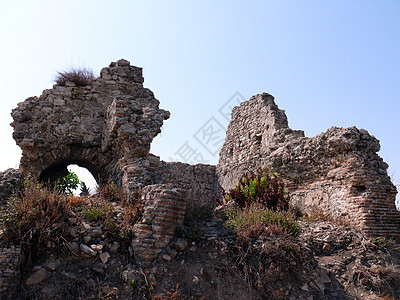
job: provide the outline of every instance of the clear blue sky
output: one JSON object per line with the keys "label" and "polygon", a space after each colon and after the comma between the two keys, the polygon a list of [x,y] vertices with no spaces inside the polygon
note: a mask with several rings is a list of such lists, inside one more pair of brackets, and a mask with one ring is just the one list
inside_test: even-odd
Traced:
{"label": "clear blue sky", "polygon": [[92,67],[97,73],[112,61],[125,57],[133,64],[144,68],[145,86],[152,90],[161,103],[161,107],[170,111],[172,115],[163,127],[163,132],[154,141],[152,151],[165,160],[185,160],[179,151],[184,144],[211,163],[217,163],[218,156],[208,152],[194,136],[213,117],[223,128],[227,123],[218,110],[238,91],[246,100],[256,93],[267,92],[275,96],[277,104],[286,111],[291,128],[305,130],[306,136],[314,136],[332,126],[355,126],[366,129],[380,140],[382,148],[380,154],[390,166],[389,174],[396,183],[400,183],[399,131],[400,127],[400,1],[220,1],[40,1],[0,0],[0,92],[0,135],[2,146],[0,150],[0,170],[18,166],[20,152],[12,137],[10,110],[30,96],[40,95],[43,89],[50,88],[56,71],[72,65]]}

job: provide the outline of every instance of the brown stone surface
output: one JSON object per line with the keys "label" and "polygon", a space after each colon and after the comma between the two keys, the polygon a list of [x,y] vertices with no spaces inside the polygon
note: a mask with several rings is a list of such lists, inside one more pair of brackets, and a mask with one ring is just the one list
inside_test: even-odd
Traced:
{"label": "brown stone surface", "polygon": [[215,208],[216,200],[220,196],[220,192],[218,180],[216,173],[216,167],[212,165],[201,164],[193,165],[177,162],[165,162],[161,161],[155,165],[160,173],[162,183],[171,184],[186,191],[187,207],[187,213],[191,215],[198,213],[198,210],[202,208]]}
{"label": "brown stone surface", "polygon": [[74,163],[87,168],[95,177],[101,181],[113,180],[120,184],[124,175],[129,172],[126,168],[132,158],[137,159],[148,155],[151,141],[159,132],[164,120],[169,119],[169,112],[158,108],[159,102],[150,90],[143,87],[142,69],[131,65],[127,60],[120,60],[101,70],[100,77],[94,80],[92,86],[81,87],[69,82],[64,86],[55,85],[52,89],[44,90],[40,97],[32,97],[19,104],[12,112],[14,132],[13,137],[22,150],[22,157],[20,166],[24,173],[31,173],[39,176],[43,179],[55,179],[66,174],[68,165]]}
{"label": "brown stone surface", "polygon": [[271,95],[265,93],[255,96],[233,109],[231,121],[228,127],[226,140],[221,150],[217,170],[221,186],[227,190],[233,187],[240,177],[247,172],[267,167],[279,173],[286,181],[289,188],[292,202],[304,212],[318,211],[350,222],[370,235],[400,235],[400,214],[395,207],[396,188],[387,174],[387,165],[377,153],[380,148],[379,141],[363,129],[333,127],[313,138],[304,137],[304,132],[290,129],[284,111],[279,109]]}
{"label": "brown stone surface", "polygon": [[19,170],[10,168],[2,172],[0,172],[0,203],[7,200],[15,191],[19,190],[22,185],[23,181],[23,173]]}
{"label": "brown stone surface", "polygon": [[136,200],[139,190],[148,185],[169,183],[188,191],[188,209],[193,210],[198,206],[215,207],[215,198],[220,194],[214,165],[191,165],[180,163],[168,163],[149,153],[150,145],[153,139],[159,132],[164,120],[169,118],[170,113],[159,108],[159,102],[150,90],[143,87],[142,69],[131,65],[128,61],[122,59],[102,69],[99,78],[95,79],[91,86],[81,87],[69,82],[64,86],[55,85],[52,89],[44,90],[40,98],[32,97],[21,103],[12,112],[14,132],[13,137],[22,150],[21,169],[25,174],[31,173],[40,177],[44,180],[55,180],[67,174],[67,165],[77,164],[88,169],[101,184],[111,179],[125,189],[130,199]]}
{"label": "brown stone surface", "polygon": [[183,223],[186,210],[186,200],[185,196],[186,192],[182,189],[178,189],[171,185],[159,185],[146,186],[142,191],[142,199],[144,207],[143,217],[141,221],[134,225],[135,238],[132,244],[137,259],[146,264],[150,262],[156,257],[172,238],[175,233],[175,228]]}
{"label": "brown stone surface", "polygon": [[[8,293],[12,293],[15,288],[14,282],[18,279],[20,270],[20,266],[23,261],[23,253],[21,247],[15,246],[11,246],[7,247],[0,247],[0,296]],[[0,233],[0,240],[1,238],[1,231]]]}
{"label": "brown stone surface", "polygon": [[[143,87],[142,69],[132,66],[125,60],[120,60],[103,69],[91,86],[80,87],[69,82],[64,86],[56,86],[43,92],[41,96],[29,98],[12,111],[14,138],[22,150],[21,169],[25,175],[31,173],[45,180],[55,180],[65,175],[69,164],[77,164],[88,169],[100,183],[112,180],[125,189],[130,200],[134,201],[141,195],[144,207],[143,217],[134,227],[135,235],[132,245],[136,258],[146,264],[154,260],[172,238],[176,227],[182,224],[185,218],[199,218],[204,211],[200,208],[215,208],[216,199],[220,197],[219,182],[227,191],[244,173],[266,167],[276,170],[285,180],[291,193],[291,202],[305,212],[318,211],[338,219],[344,219],[369,235],[400,236],[400,214],[395,208],[394,202],[397,191],[387,175],[387,165],[377,154],[380,148],[379,141],[363,129],[333,127],[313,138],[305,137],[303,131],[289,129],[286,114],[275,104],[273,96],[266,94],[256,95],[233,110],[225,143],[220,153],[220,159],[217,167],[209,165],[192,165],[176,162],[164,162],[149,152],[151,142],[159,132],[164,120],[169,119],[169,112],[159,109],[159,103],[150,90]],[[0,180],[0,192],[8,194],[20,184],[17,178],[22,178],[20,170],[8,171],[11,175]],[[118,251],[119,245],[110,248],[110,253]]]}

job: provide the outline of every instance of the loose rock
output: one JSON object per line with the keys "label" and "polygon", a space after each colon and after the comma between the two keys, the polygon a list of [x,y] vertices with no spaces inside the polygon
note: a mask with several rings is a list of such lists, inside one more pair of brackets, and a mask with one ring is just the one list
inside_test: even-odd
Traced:
{"label": "loose rock", "polygon": [[92,256],[96,256],[97,252],[97,251],[92,250],[91,248],[84,244],[80,244],[80,247],[81,251],[88,255]]}
{"label": "loose rock", "polygon": [[33,273],[26,281],[26,284],[29,285],[34,285],[39,283],[47,279],[49,275],[49,273],[46,269],[42,268]]}
{"label": "loose rock", "polygon": [[180,238],[176,240],[172,245],[172,247],[173,247],[178,250],[181,251],[185,250],[187,248],[188,244],[188,242],[184,239]]}

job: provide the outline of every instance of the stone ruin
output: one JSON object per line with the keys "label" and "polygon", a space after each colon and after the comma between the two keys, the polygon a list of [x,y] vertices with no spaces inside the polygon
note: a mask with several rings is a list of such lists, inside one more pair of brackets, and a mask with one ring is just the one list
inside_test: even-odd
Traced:
{"label": "stone ruin", "polygon": [[255,96],[233,109],[231,120],[227,130],[225,142],[220,152],[220,157],[217,169],[219,182],[224,189],[230,189],[244,173],[263,168],[267,168],[276,172],[284,179],[290,193],[291,203],[305,213],[322,213],[333,218],[347,221],[370,236],[400,236],[400,213],[395,206],[396,189],[387,173],[388,166],[377,153],[380,149],[379,141],[364,129],[332,127],[325,132],[311,138],[305,137],[303,131],[289,129],[286,113],[279,109],[271,95],[264,93]]}
{"label": "stone ruin", "polygon": [[170,113],[159,108],[159,102],[151,91],[143,86],[142,69],[131,65],[128,61],[122,59],[102,69],[99,77],[89,86],[78,86],[68,81],[65,86],[54,85],[52,89],[44,90],[40,97],[32,97],[19,104],[12,112],[14,132],[13,137],[22,150],[21,171],[7,170],[9,174],[17,174],[14,181],[1,180],[2,198],[21,183],[22,174],[32,174],[46,181],[53,181],[67,174],[67,165],[74,164],[87,168],[97,179],[99,184],[112,180],[125,190],[131,202],[140,196],[144,202],[144,217],[135,227],[135,237],[132,243],[136,256],[146,262],[150,262],[172,238],[176,226],[199,212],[202,207],[213,209],[220,195],[219,184],[226,190],[231,189],[244,173],[266,167],[276,171],[287,183],[292,203],[304,212],[318,211],[336,218],[345,219],[369,235],[400,236],[400,213],[396,210],[394,202],[397,191],[386,172],[388,165],[376,154],[380,147],[378,140],[363,129],[333,127],[313,138],[304,137],[304,132],[290,129],[285,113],[277,107],[272,96],[265,93],[256,96],[234,108],[224,144],[221,150],[218,166],[200,164],[192,165],[176,162],[164,162],[149,152],[151,141],[159,133],[164,120],[169,119]]}
{"label": "stone ruin", "polygon": [[[159,102],[151,91],[143,86],[142,68],[131,66],[129,61],[122,59],[102,69],[99,77],[89,86],[78,86],[68,81],[65,86],[54,85],[52,89],[44,90],[40,97],[32,97],[19,104],[12,112],[14,133],[13,137],[22,150],[20,168],[24,174],[31,174],[38,177],[43,181],[54,181],[68,173],[67,165],[76,164],[89,170],[100,184],[112,181],[124,188],[131,200],[135,200],[138,190],[151,184],[173,184],[187,188],[189,184],[195,191],[187,193],[189,198],[197,197],[189,204],[204,206],[213,203],[217,180],[213,166],[203,165],[192,166],[181,163],[167,163],[149,153],[151,142],[159,132],[164,120],[169,119],[169,112],[159,108]],[[196,182],[198,187],[192,186],[191,182]]]}
{"label": "stone ruin", "polygon": [[[93,81],[92,85],[80,86],[68,81],[64,86],[54,85],[52,89],[44,90],[40,97],[32,97],[19,104],[12,112],[14,133],[13,137],[22,150],[20,168],[23,173],[38,177],[43,181],[54,181],[68,173],[67,165],[76,164],[89,170],[100,184],[112,181],[125,190],[130,201],[135,201],[140,194],[144,202],[148,204],[145,208],[145,217],[141,223],[135,225],[136,235],[141,238],[134,241],[134,248],[140,257],[149,260],[155,257],[168,242],[174,231],[176,226],[182,223],[185,215],[189,218],[203,207],[215,208],[215,198],[220,195],[215,166],[199,164],[195,166],[177,162],[162,162],[160,158],[149,153],[151,142],[159,132],[164,120],[169,119],[170,113],[159,108],[159,102],[154,96],[153,92],[143,86],[142,69],[131,65],[127,60],[122,59],[102,69],[99,77]],[[161,242],[159,236],[169,237]],[[149,216],[150,211],[154,217]]]}

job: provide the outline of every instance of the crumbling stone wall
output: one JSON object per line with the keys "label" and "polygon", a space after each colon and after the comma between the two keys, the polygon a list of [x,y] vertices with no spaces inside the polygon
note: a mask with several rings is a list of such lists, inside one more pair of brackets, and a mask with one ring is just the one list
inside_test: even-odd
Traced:
{"label": "crumbling stone wall", "polygon": [[162,162],[159,157],[149,154],[151,141],[159,132],[164,120],[169,119],[170,113],[159,108],[159,102],[150,90],[143,87],[142,68],[131,66],[128,61],[122,59],[102,69],[99,77],[89,86],[78,86],[68,81],[65,86],[54,85],[52,89],[44,90],[40,97],[32,97],[21,103],[12,112],[14,132],[13,137],[22,150],[22,156],[20,167],[24,174],[30,173],[44,180],[54,181],[67,174],[67,165],[77,164],[88,169],[100,184],[111,180],[124,188],[131,201],[135,201],[138,197],[142,197],[144,204],[144,217],[135,227],[135,237],[133,244],[136,256],[145,263],[152,261],[173,235],[176,226],[182,224],[185,217],[191,217],[198,213],[198,208],[207,207],[212,210],[215,206],[215,197],[220,193],[215,166]]}
{"label": "crumbling stone wall", "polygon": [[0,172],[0,204],[8,199],[13,193],[13,192],[17,191],[21,188],[23,181],[23,173],[19,170],[10,168],[2,172]]}
{"label": "crumbling stone wall", "polygon": [[0,296],[6,294],[10,295],[13,293],[13,289],[16,287],[15,282],[18,278],[20,273],[20,266],[23,260],[23,252],[21,247],[13,246],[8,247],[0,247]]}
{"label": "crumbling stone wall", "polygon": [[190,217],[199,212],[200,207],[214,208],[216,198],[220,197],[218,180],[224,189],[229,189],[246,172],[268,167],[278,172],[286,181],[290,190],[292,202],[306,212],[318,209],[337,218],[344,218],[370,235],[400,235],[400,216],[394,205],[396,190],[386,172],[387,166],[377,154],[380,146],[377,139],[364,130],[355,128],[333,128],[313,138],[307,138],[302,131],[289,129],[286,114],[277,107],[272,96],[268,94],[257,95],[233,110],[225,143],[221,151],[218,167],[200,164],[195,166],[181,163],[168,163],[149,153],[151,141],[159,132],[164,120],[169,118],[170,113],[159,108],[159,102],[150,90],[143,87],[142,70],[122,59],[102,69],[99,77],[89,86],[78,86],[68,81],[65,86],[54,85],[52,89],[44,90],[41,96],[29,98],[12,111],[14,132],[13,137],[22,150],[21,169],[25,175],[29,173],[38,176],[43,180],[55,180],[67,174],[67,165],[77,164],[88,169],[101,184],[111,179],[125,189],[132,202],[141,194],[145,203],[145,217],[136,227],[135,250],[145,261],[154,258],[168,241],[175,227],[183,222],[183,216]]}
{"label": "crumbling stone wall", "polygon": [[141,193],[142,200],[145,207],[142,220],[134,226],[135,238],[132,245],[138,260],[145,264],[147,264],[156,257],[172,238],[174,236],[176,227],[182,224],[185,216],[187,202],[185,197],[186,193],[183,189],[176,188],[173,185],[163,184],[145,186]]}
{"label": "crumbling stone wall", "polygon": [[151,91],[143,86],[142,69],[131,65],[128,61],[122,59],[102,69],[99,77],[89,86],[78,86],[68,81],[65,86],[54,85],[52,89],[44,90],[40,97],[32,97],[21,103],[12,112],[14,132],[13,137],[22,150],[21,169],[25,174],[30,173],[39,177],[43,180],[55,180],[67,174],[67,165],[77,164],[88,169],[101,184],[111,179],[125,189],[131,200],[137,199],[139,190],[148,185],[168,183],[186,189],[188,198],[188,210],[194,210],[198,206],[215,206],[215,196],[219,190],[214,166],[206,165],[193,166],[179,163],[168,163],[149,153],[151,142],[159,132],[164,120],[169,119],[170,113],[159,108],[159,102]]}
{"label": "crumbling stone wall", "polygon": [[129,176],[131,159],[140,160],[148,155],[151,141],[159,132],[164,120],[169,119],[169,112],[158,108],[159,102],[150,90],[143,87],[142,68],[131,66],[128,61],[122,59],[101,70],[100,77],[94,80],[91,86],[77,86],[71,82],[67,82],[66,86],[55,85],[52,89],[44,90],[40,97],[32,97],[19,104],[12,112],[14,132],[13,137],[22,150],[21,168],[24,173],[31,173],[39,176],[43,179],[56,179],[66,174],[68,164],[75,163],[86,168],[100,181],[113,180],[121,184],[123,176]]}
{"label": "crumbling stone wall", "polygon": [[181,188],[186,191],[187,207],[187,215],[189,218],[194,217],[203,212],[204,213],[207,208],[215,208],[216,199],[221,197],[218,179],[216,172],[216,166],[204,164],[191,165],[186,163],[176,162],[165,162],[155,158],[153,166],[160,172],[160,182],[166,184],[171,184]]}
{"label": "crumbling stone wall", "polygon": [[388,166],[377,154],[380,148],[379,141],[365,130],[353,127],[347,128],[333,127],[313,138],[305,137],[303,132],[290,129],[284,111],[279,109],[271,95],[264,93],[253,97],[233,109],[231,121],[228,127],[226,139],[221,151],[217,170],[221,186],[228,191],[244,173],[266,167],[278,172],[285,180],[289,188],[292,202],[304,212],[310,213],[315,210],[339,218],[345,219],[370,235],[400,235],[400,214],[395,207],[395,197],[397,192],[386,171]]}

